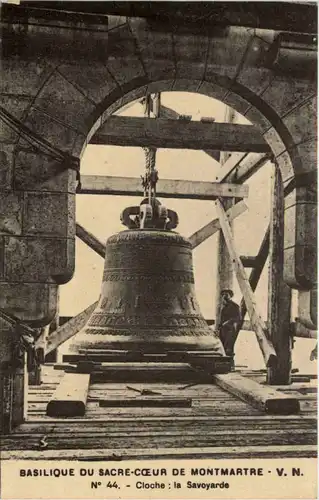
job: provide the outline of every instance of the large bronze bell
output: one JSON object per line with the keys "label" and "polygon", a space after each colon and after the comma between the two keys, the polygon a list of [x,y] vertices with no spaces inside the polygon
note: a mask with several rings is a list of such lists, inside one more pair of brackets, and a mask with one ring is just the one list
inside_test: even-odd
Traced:
{"label": "large bronze bell", "polygon": [[112,236],[107,240],[102,289],[98,305],[85,327],[75,337],[71,350],[76,352],[83,351],[112,349],[148,353],[163,353],[175,350],[181,351],[198,350],[209,351],[215,355],[225,355],[220,340],[208,326],[200,311],[195,294],[192,261],[192,249],[189,241],[177,233],[169,230],[177,226],[177,213],[168,210],[157,201],[155,206],[150,206],[146,199],[139,207],[130,207],[122,213],[122,222],[130,228]]}

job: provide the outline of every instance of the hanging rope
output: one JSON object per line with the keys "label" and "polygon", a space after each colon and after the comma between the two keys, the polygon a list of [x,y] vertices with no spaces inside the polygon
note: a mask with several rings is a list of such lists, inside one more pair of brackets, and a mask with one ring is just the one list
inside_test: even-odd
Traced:
{"label": "hanging rope", "polygon": [[[158,172],[156,169],[156,148],[152,148],[142,147],[145,154],[145,175],[141,176],[143,189],[144,189],[144,196],[147,197],[150,205],[153,205],[156,197],[156,186],[158,179]],[[145,107],[144,110],[144,117],[150,118],[152,102],[152,98],[151,95],[147,95],[143,102]]]}

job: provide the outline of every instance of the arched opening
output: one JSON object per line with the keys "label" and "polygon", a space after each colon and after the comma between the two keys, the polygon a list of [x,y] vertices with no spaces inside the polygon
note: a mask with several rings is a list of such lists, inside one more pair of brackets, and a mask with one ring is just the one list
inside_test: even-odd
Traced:
{"label": "arched opening", "polygon": [[[256,254],[266,228],[269,223],[270,205],[270,182],[272,166],[271,162],[266,162],[260,171],[248,180],[250,187],[250,195],[247,202],[249,210],[235,221],[234,229],[239,251],[242,255]],[[75,315],[95,301],[99,295],[103,270],[103,260],[87,248],[81,241],[77,240],[77,252],[75,276],[69,284],[61,288],[61,315],[68,314]],[[81,170],[82,174],[122,176],[139,178],[144,172],[144,154],[141,148],[88,145],[83,154]],[[129,197],[78,195],[77,200],[77,220],[103,242],[109,235],[124,229],[120,222],[119,214],[128,205],[139,204],[140,198]],[[216,160],[203,151],[185,150],[159,149],[157,153],[157,167],[161,178],[215,182],[220,165]],[[210,238],[194,250],[194,261],[196,292],[204,316],[208,319],[215,318],[217,260],[217,238]],[[181,115],[189,115],[196,121],[208,116],[218,122],[224,122],[226,105],[216,99],[196,93],[164,92],[160,94],[162,105]],[[166,205],[179,213],[180,223],[177,229],[183,236],[189,236],[216,217],[216,210],[213,202],[209,201],[167,199],[163,201]],[[245,365],[248,361],[247,353],[253,351],[256,355],[248,357],[254,361],[252,368],[263,367],[263,360],[253,332],[245,331],[238,340],[238,363]],[[268,275],[266,266],[256,293],[262,308],[264,319],[267,319],[267,299]],[[143,116],[143,105],[138,101],[129,106],[124,105],[114,113],[123,116]],[[251,124],[243,115],[236,113],[235,123]],[[240,303],[241,293],[235,279],[235,300]],[[65,297],[73,297],[75,301],[71,301],[64,310]],[[259,203],[262,196],[263,203]]]}

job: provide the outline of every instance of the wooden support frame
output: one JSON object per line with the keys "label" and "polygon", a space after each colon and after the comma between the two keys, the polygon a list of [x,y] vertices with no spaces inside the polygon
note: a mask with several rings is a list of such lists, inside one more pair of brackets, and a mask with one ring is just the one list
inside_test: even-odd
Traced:
{"label": "wooden support frame", "polygon": [[[221,292],[225,289],[233,289],[234,276],[232,263],[222,230],[218,235],[217,247],[218,251],[216,260],[217,268],[215,305],[216,325],[216,331],[219,331],[221,318],[222,304]],[[234,169],[238,163],[245,155],[245,153],[234,153],[231,155],[227,152],[220,152],[220,167],[219,172],[221,172],[217,178],[218,182],[223,182],[222,179],[226,177],[225,172],[229,173],[228,177],[232,182],[235,177]],[[235,111],[231,108],[227,106],[225,110],[225,121],[231,123],[235,122],[236,115]],[[234,197],[228,199],[224,200],[224,207],[227,211],[235,205]],[[231,230],[233,227],[233,223],[229,220]]]}
{"label": "wooden support frame", "polygon": [[99,255],[103,258],[105,257],[105,245],[97,238],[80,224],[76,222],[76,236],[80,238],[84,243],[92,249]]}
{"label": "wooden support frame", "polygon": [[227,247],[232,260],[239,285],[245,300],[251,323],[253,327],[267,367],[276,365],[277,359],[275,350],[266,333],[266,327],[260,313],[259,313],[256,301],[244,268],[239,256],[238,255],[234,244],[232,232],[224,209],[220,201],[218,200],[214,203],[216,203],[217,212],[219,217],[221,226]]}
{"label": "wooden support frame", "polygon": [[[216,181],[222,182],[224,181],[229,182],[233,173],[236,171],[236,180],[238,183],[242,183],[246,181],[264,165],[269,159],[269,155],[261,153],[233,153],[223,165],[223,169],[216,178]],[[171,108],[161,105],[161,117],[175,120],[179,119],[179,114]],[[209,149],[203,150],[203,152],[218,162],[220,161],[220,151]],[[226,115],[226,120],[229,118]]]}
{"label": "wooden support frame", "polygon": [[85,414],[85,410],[90,380],[90,374],[82,373],[65,373],[52,398],[47,405],[47,415],[52,417],[56,416],[61,417],[71,417],[82,416]]}
{"label": "wooden support frame", "polygon": [[290,329],[291,305],[291,289],[284,281],[283,275],[284,257],[284,191],[280,169],[274,166],[273,171],[270,235],[269,268],[268,293],[268,326],[269,335],[276,351],[278,361],[276,367],[269,367],[267,371],[267,383],[273,385],[282,385],[291,383],[291,367],[292,363],[291,354],[292,342]]}
{"label": "wooden support frame", "polygon": [[230,374],[214,375],[213,378],[217,385],[255,407],[269,414],[280,414],[287,415],[299,413],[300,407],[298,399],[285,394],[278,391],[262,385],[250,379],[244,377],[236,373],[228,373]]}
{"label": "wooden support frame", "polygon": [[48,341],[45,354],[49,353],[65,342],[77,333],[83,328],[99,302],[95,302],[83,311],[74,317],[51,334]]}
{"label": "wooden support frame", "polygon": [[[215,182],[174,180],[166,179],[159,179],[157,186],[157,196],[161,198],[191,199],[200,200],[214,200],[219,197],[247,198],[249,189],[248,186],[229,183],[223,183]],[[87,175],[81,176],[81,187],[80,194],[98,194],[136,196],[144,196],[144,193],[140,178],[130,177],[102,176]]]}
{"label": "wooden support frame", "polygon": [[144,147],[190,149],[200,150],[211,149],[226,151],[236,151],[266,153],[270,152],[269,146],[262,136],[258,129],[250,125],[241,125],[226,123],[214,123],[164,119],[160,118],[155,119],[150,118],[111,116],[94,135],[91,140],[91,144]]}
{"label": "wooden support frame", "polygon": [[223,182],[228,178],[232,178],[231,174],[234,172],[239,165],[241,161],[246,155],[246,153],[232,153],[234,154],[230,155],[228,159],[223,162],[221,162],[221,167],[219,173],[216,177],[216,181],[219,182]]}
{"label": "wooden support frame", "polygon": [[257,261],[257,257],[255,256],[249,256],[243,255],[241,256],[240,257],[241,261],[244,267],[250,268],[254,268],[256,265]]}
{"label": "wooden support frame", "polygon": [[[180,118],[180,114],[175,111],[165,106],[161,105],[161,116],[162,118],[171,119],[175,120]],[[203,151],[206,154],[212,158],[216,161],[219,162],[220,152],[217,150],[208,149]]]}
{"label": "wooden support frame", "polygon": [[[235,153],[229,156],[224,163],[221,173],[215,178],[224,188],[226,179],[231,179],[236,169],[236,182],[241,182],[249,177],[269,159],[269,151],[261,153],[259,152],[252,152],[247,154],[247,152]],[[190,239],[193,243],[193,249],[206,239],[220,230],[220,223],[218,218],[202,228],[191,236]],[[78,223],[77,228],[77,235],[101,256],[104,257],[105,247],[102,243]],[[106,177],[83,176],[82,189],[82,193],[91,194],[90,187],[85,183],[88,182],[98,180],[109,184],[111,179],[111,184],[133,179],[120,178],[114,177]],[[179,114],[172,110],[161,105],[155,112],[155,117],[167,118],[172,121],[179,117]],[[244,266],[257,268],[253,270],[252,276],[258,274],[259,262],[259,257],[243,256],[239,258]],[[109,190],[109,186],[97,188],[96,192],[107,194],[129,194],[119,186],[113,186]],[[190,198],[192,193],[178,193],[177,197]],[[234,209],[234,216],[238,207],[240,214],[242,205],[239,203],[233,207]],[[210,149],[205,151],[211,156],[215,158],[215,150],[211,155],[211,144]],[[139,192],[132,192],[132,196],[142,194],[141,188]],[[166,196],[167,190],[164,186],[162,197]],[[212,125],[212,122],[204,121],[204,125]],[[231,214],[229,214],[229,221],[233,220]],[[178,126],[186,122],[179,121]],[[64,342],[62,335],[60,344]],[[170,193],[166,197],[173,197]],[[69,332],[66,336],[73,336]],[[201,196],[195,199],[203,199]],[[172,181],[167,180],[167,182],[176,182]]]}
{"label": "wooden support frame", "polygon": [[[193,249],[197,247],[207,239],[216,233],[221,229],[220,222],[218,218],[216,218],[191,235],[188,239],[191,242]],[[230,208],[226,213],[229,221],[233,221],[237,217],[246,211],[248,208],[244,201],[240,201],[235,205]]]}
{"label": "wooden support frame", "polygon": [[[269,244],[270,230],[269,226],[268,226],[260,246],[260,248],[256,257],[255,265],[250,274],[249,279],[249,284],[253,292],[256,289],[269,253]],[[242,323],[244,322],[244,318],[247,312],[247,308],[244,297],[241,302],[240,307],[241,312],[242,322],[239,327],[239,331],[242,327]]]}

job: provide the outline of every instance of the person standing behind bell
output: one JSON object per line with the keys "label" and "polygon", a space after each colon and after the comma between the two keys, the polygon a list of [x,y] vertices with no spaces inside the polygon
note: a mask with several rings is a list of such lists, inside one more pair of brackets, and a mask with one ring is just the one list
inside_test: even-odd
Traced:
{"label": "person standing behind bell", "polygon": [[[222,343],[227,356],[234,357],[234,347],[238,334],[238,330],[241,320],[240,307],[232,299],[233,295],[233,291],[229,289],[221,290],[221,304],[220,315],[219,320],[217,326],[217,332]],[[232,365],[234,368],[234,360]]]}

